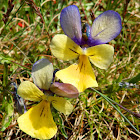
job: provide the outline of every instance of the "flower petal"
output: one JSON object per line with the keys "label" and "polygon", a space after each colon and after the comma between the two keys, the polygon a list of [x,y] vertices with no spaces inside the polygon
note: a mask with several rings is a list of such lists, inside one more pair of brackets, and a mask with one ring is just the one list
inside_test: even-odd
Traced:
{"label": "flower petal", "polygon": [[50,61],[46,59],[42,58],[44,59],[41,59],[35,63],[34,64],[32,68],[32,77],[34,82],[39,88],[43,89],[48,90],[52,81],[53,77],[53,66],[51,62],[50,64]]}
{"label": "flower petal", "polygon": [[58,97],[48,96],[48,101],[51,102],[54,108],[59,111],[66,115],[72,114],[71,113],[73,109],[73,105],[67,100],[62,97]]}
{"label": "flower petal", "polygon": [[50,45],[51,51],[54,56],[59,59],[68,61],[69,60],[77,58],[79,55],[80,54],[82,53],[82,49],[79,47],[81,46],[79,46],[68,37],[65,35],[64,35],[58,34],[60,35],[55,35],[52,40]]}
{"label": "flower petal", "polygon": [[65,83],[69,83],[73,85],[77,88],[79,92],[83,92],[86,88],[93,87],[97,87],[98,85],[96,81],[96,79],[92,68],[88,58],[86,55],[80,55],[79,60],[78,66],[74,64],[65,69],[61,70],[56,73],[56,77],[60,79],[61,81]]}
{"label": "flower petal", "polygon": [[77,98],[79,96],[79,92],[78,92],[77,88],[70,84],[64,83],[62,83],[56,82],[52,84],[50,88],[51,91],[56,94],[60,96],[71,98]]}
{"label": "flower petal", "polygon": [[49,139],[53,137],[56,133],[57,131],[57,127],[53,119],[50,108],[50,103],[44,100],[37,105],[31,108],[24,114],[19,117],[17,121],[18,121],[19,128],[23,131],[29,135],[34,138],[41,139]]}
{"label": "flower petal", "polygon": [[17,90],[17,94],[21,96],[23,98],[27,100],[36,101],[41,101],[44,95],[44,93],[37,87],[36,86],[36,85],[29,81],[26,81],[22,82],[19,86]]}
{"label": "flower petal", "polygon": [[101,44],[103,45],[98,45],[93,47],[87,48],[85,51],[87,52],[85,53],[88,57],[89,56],[90,61],[96,66],[102,69],[107,69],[110,64],[113,60],[114,49],[113,46],[106,44]]}
{"label": "flower petal", "polygon": [[106,11],[97,17],[94,21],[92,26],[91,31],[92,40],[89,41],[91,41],[89,45],[92,45],[93,46],[106,43],[110,41],[119,35],[122,28],[121,19],[120,15],[116,12],[111,10],[107,10],[109,11]]}
{"label": "flower petal", "polygon": [[73,40],[76,44],[81,45],[82,36],[81,25],[81,20],[79,10],[77,7],[78,6],[72,5],[71,5],[67,7],[62,10],[60,16],[60,23],[63,30],[65,34]]}

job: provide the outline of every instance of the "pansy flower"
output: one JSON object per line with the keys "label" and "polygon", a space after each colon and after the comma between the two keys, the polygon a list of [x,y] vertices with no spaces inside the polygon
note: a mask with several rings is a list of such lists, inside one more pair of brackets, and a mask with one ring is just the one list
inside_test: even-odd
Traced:
{"label": "pansy flower", "polygon": [[80,14],[78,8],[74,4],[63,9],[60,16],[60,23],[65,35],[61,34],[55,35],[52,40],[50,46],[53,55],[57,58],[65,61],[69,61],[78,58],[78,64],[74,64],[64,69],[57,72],[56,75],[62,82],[67,83],[73,84],[80,92],[84,91],[86,88],[91,87],[97,87],[98,85],[93,70],[91,66],[91,63],[98,67],[102,69],[107,69],[113,59],[114,50],[113,46],[109,45],[110,44],[105,44],[113,39],[118,36],[122,28],[121,19],[120,15],[116,12],[111,10],[106,11],[97,17],[94,21],[91,27],[87,24],[86,25],[86,37],[82,32]]}
{"label": "pansy flower", "polygon": [[[29,81],[25,81],[20,84],[17,90],[17,93],[23,98],[27,100],[39,102],[38,104],[32,107],[25,113],[18,118],[18,124],[20,129],[29,135],[34,138],[41,139],[49,139],[53,137],[56,133],[57,131],[57,127],[53,119],[50,106],[51,105],[57,110],[65,114],[65,115],[69,115],[72,111],[73,107],[70,102],[62,97],[54,96],[50,96],[50,93],[56,93],[59,95],[69,97],[77,97],[78,95],[78,90],[73,86],[69,84],[57,83],[57,82],[52,84],[53,74],[53,65],[46,59],[41,59],[34,64],[32,70],[32,77],[35,84]],[[43,92],[44,90],[46,93],[45,95]]]}

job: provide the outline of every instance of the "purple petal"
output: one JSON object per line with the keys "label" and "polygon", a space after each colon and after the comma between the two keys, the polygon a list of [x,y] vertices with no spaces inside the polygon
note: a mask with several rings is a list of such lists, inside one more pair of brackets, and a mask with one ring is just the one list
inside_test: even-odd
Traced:
{"label": "purple petal", "polygon": [[81,20],[79,10],[77,7],[78,6],[72,5],[69,6],[65,8],[61,11],[60,19],[60,23],[63,30],[65,34],[73,40],[76,44],[81,45],[82,37],[81,22]]}
{"label": "purple petal", "polygon": [[55,82],[50,86],[50,90],[54,93],[60,96],[70,98],[77,98],[79,96],[79,92],[78,92],[77,88],[70,84],[64,83]]}
{"label": "purple petal", "polygon": [[109,11],[106,11],[100,15],[95,19],[91,28],[91,35],[88,40],[87,44],[91,46],[99,45],[100,44],[104,44],[110,41],[116,37],[120,34],[122,28],[121,19],[120,15],[116,12],[111,10],[107,10]]}

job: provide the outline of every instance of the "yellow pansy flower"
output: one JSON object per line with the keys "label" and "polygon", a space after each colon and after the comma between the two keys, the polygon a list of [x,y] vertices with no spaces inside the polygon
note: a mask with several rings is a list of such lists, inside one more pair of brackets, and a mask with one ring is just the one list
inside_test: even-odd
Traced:
{"label": "yellow pansy flower", "polygon": [[50,93],[51,92],[55,93],[55,90],[58,95],[69,97],[76,97],[78,96],[78,92],[76,88],[69,84],[57,83],[57,82],[53,84],[51,83],[53,78],[53,65],[46,59],[41,59],[34,64],[32,70],[32,77],[35,84],[29,81],[25,81],[20,84],[17,90],[17,94],[21,96],[23,98],[27,100],[39,102],[38,104],[32,107],[25,113],[18,118],[18,124],[20,129],[29,135],[34,138],[41,139],[49,139],[53,137],[57,132],[57,127],[53,119],[52,112],[51,114],[50,103],[57,110],[65,114],[65,115],[69,115],[72,111],[73,107],[70,102],[65,99],[62,97],[52,96],[44,94],[41,89],[46,90],[46,92]]}
{"label": "yellow pansy flower", "polygon": [[86,35],[82,35],[81,23],[80,14],[78,8],[74,4],[63,9],[60,16],[60,23],[63,30],[66,35],[59,34],[54,36],[50,44],[50,48],[53,55],[57,58],[62,60],[67,61],[78,58],[78,64],[74,64],[64,69],[57,72],[56,75],[61,81],[65,83],[69,83],[75,86],[79,91],[80,92],[84,91],[86,88],[91,87],[97,87],[98,85],[92,68],[90,62],[96,66],[102,69],[107,69],[113,59],[114,50],[113,46],[106,44],[105,44],[113,39],[118,36],[122,28],[120,15],[116,12],[111,10],[106,11],[97,17],[94,21],[91,27],[87,24],[86,25]]}

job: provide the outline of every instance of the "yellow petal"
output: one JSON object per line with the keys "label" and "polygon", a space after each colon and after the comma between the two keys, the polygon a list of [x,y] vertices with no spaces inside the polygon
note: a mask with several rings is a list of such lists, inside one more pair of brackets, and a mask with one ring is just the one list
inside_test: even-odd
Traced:
{"label": "yellow petal", "polygon": [[27,81],[23,81],[25,82],[22,82],[19,86],[17,90],[18,95],[19,95],[23,98],[27,100],[36,101],[41,101],[44,97],[43,98],[44,94],[36,85],[31,82]]}
{"label": "yellow petal", "polygon": [[57,131],[57,127],[53,119],[50,108],[50,103],[44,100],[37,105],[28,110],[25,114],[21,115],[18,119],[18,124],[20,129],[29,135],[34,138],[41,139],[49,139],[53,137],[56,133]]}
{"label": "yellow petal", "polygon": [[48,101],[50,101],[55,109],[61,112],[66,115],[72,114],[71,113],[73,109],[73,105],[67,100],[62,97],[57,97],[49,96],[48,99]]}
{"label": "yellow petal", "polygon": [[113,46],[106,44],[101,44],[103,45],[99,45],[92,47],[88,48],[84,51],[87,53],[84,53],[88,56],[89,56],[90,61],[96,66],[102,69],[107,69],[110,64],[113,60],[114,49]]}
{"label": "yellow petal", "polygon": [[78,54],[82,54],[82,50],[80,46],[79,46],[73,41],[68,37],[65,35],[57,34],[59,35],[55,35],[52,40],[50,46],[52,54],[57,58],[63,60],[67,61],[70,60],[77,58],[80,55]]}
{"label": "yellow petal", "polygon": [[86,88],[93,87],[97,87],[98,85],[96,81],[96,79],[92,68],[87,56],[83,55],[82,54],[79,58],[79,62],[78,65],[74,64],[65,69],[61,70],[56,73],[56,77],[58,77],[61,81],[65,83],[69,83],[73,85],[77,88],[79,92],[83,92]]}

